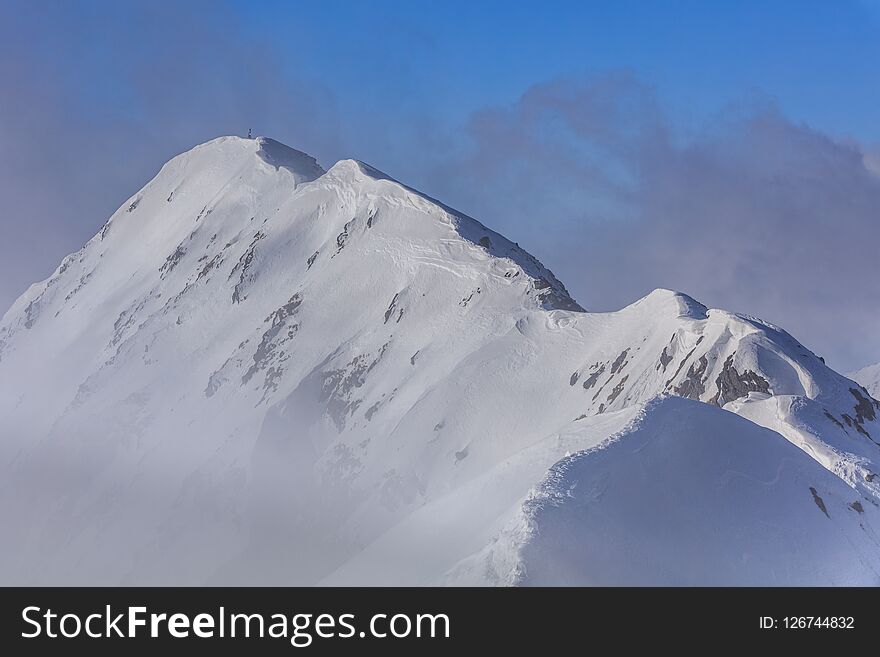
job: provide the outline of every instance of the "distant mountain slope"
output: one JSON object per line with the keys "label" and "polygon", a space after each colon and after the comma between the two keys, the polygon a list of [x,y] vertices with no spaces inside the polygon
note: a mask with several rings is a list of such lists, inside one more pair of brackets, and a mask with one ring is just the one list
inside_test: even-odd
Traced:
{"label": "distant mountain slope", "polygon": [[[772,444],[786,438],[844,481],[865,506],[880,499],[880,404],[782,330],[752,318],[706,308],[683,294],[660,290],[615,313],[586,313],[547,268],[518,246],[473,220],[351,159],[323,171],[311,157],[270,140],[224,137],[171,159],[153,180],[124,204],[82,250],[66,258],[49,279],[30,288],[0,320],[1,520],[18,531],[0,568],[3,582],[176,583],[223,582],[302,583],[359,581],[358,564],[379,558],[381,583],[445,580],[447,568],[495,542],[528,495],[556,462],[620,432],[636,416],[655,413],[657,395],[688,397],[714,407],[708,416],[686,404],[674,409],[714,423],[724,407],[776,432],[761,432],[745,421],[735,425]],[[446,526],[450,543],[438,540],[407,561],[387,557],[409,543],[413,525],[423,537]],[[827,488],[826,472],[809,460],[798,468]],[[875,516],[852,514],[849,531]],[[866,583],[876,576],[870,559],[861,571]],[[475,486],[485,486],[477,506],[470,495]],[[487,583],[503,581],[513,572],[486,577]],[[797,483],[788,480],[779,488],[792,495]],[[449,527],[467,535],[459,543]]]}
{"label": "distant mountain slope", "polygon": [[863,386],[875,398],[880,397],[880,363],[868,366],[850,374],[849,377]]}

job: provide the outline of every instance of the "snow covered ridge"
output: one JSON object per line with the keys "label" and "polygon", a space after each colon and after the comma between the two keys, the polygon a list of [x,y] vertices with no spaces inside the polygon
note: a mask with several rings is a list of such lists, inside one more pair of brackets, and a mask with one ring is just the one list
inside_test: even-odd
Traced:
{"label": "snow covered ridge", "polygon": [[[597,582],[616,570],[588,555],[616,551],[634,523],[653,541],[627,545],[626,559],[651,557],[668,583],[752,582],[773,571],[773,583],[877,583],[880,548],[880,406],[863,387],[836,373],[786,332],[755,319],[707,308],[683,294],[660,289],[616,313],[586,313],[547,268],[515,244],[473,220],[357,161],[343,160],[324,172],[311,157],[270,140],[223,137],[181,154],[117,211],[94,238],[16,301],[0,322],[0,518],[16,537],[0,564],[2,583],[490,583]],[[743,529],[729,549],[714,551],[696,571],[686,549],[656,549],[678,535],[635,512],[634,500],[651,498],[660,479],[671,487],[667,502],[686,518],[706,514],[707,521],[679,525],[688,542],[718,531],[718,523]],[[535,499],[562,497],[589,483],[591,512],[538,513]],[[738,561],[772,522],[774,539],[754,544],[758,570]],[[769,517],[752,507],[760,501],[786,511]],[[822,569],[804,565],[825,553]],[[626,491],[611,480],[626,473]],[[535,540],[552,534],[554,549]],[[794,568],[788,553],[805,555]],[[604,543],[590,541],[599,526]]]}
{"label": "snow covered ridge", "polygon": [[[740,418],[688,400],[668,396],[648,403],[647,411],[627,431],[606,444],[562,459],[528,498],[522,510],[523,539],[516,544],[516,583],[551,585],[791,585],[818,584],[855,585],[872,581],[865,573],[880,572],[880,558],[875,535],[864,530],[867,521],[876,527],[879,509],[854,500],[853,490],[829,472],[816,473],[808,457],[766,430]],[[870,519],[855,523],[837,521],[854,514]],[[489,549],[491,557],[506,546],[502,543]],[[650,489],[632,482],[648,478]]]}

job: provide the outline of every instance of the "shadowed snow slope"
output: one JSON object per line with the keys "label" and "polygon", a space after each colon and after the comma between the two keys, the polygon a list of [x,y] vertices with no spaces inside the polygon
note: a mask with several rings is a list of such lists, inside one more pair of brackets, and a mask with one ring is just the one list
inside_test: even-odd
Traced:
{"label": "shadowed snow slope", "polygon": [[[778,492],[796,517],[778,531],[787,540],[815,530],[816,545],[824,545],[807,479],[833,499],[859,503],[864,512],[833,513],[849,535],[872,531],[880,488],[880,405],[860,386],[834,372],[786,332],[755,319],[707,308],[685,295],[661,289],[614,313],[586,313],[547,268],[515,244],[480,224],[359,162],[345,159],[324,172],[311,157],[270,140],[222,137],[176,157],[118,210],[92,240],[19,298],[0,321],[0,519],[12,530],[0,566],[3,583],[429,583],[456,581],[519,582],[522,504],[558,460],[598,445],[640,419],[648,427],[658,394],[703,401],[675,407],[693,427],[720,422],[729,435],[743,431],[753,461],[777,458],[783,438],[800,448],[797,470],[781,470]],[[852,568],[829,558],[826,581],[875,582],[874,562],[861,556],[864,543],[852,542]],[[771,496],[758,476],[730,489],[732,495]],[[753,535],[769,521],[746,506],[736,521]],[[682,561],[668,562],[669,580],[698,581]],[[590,521],[571,516],[572,536],[587,542]],[[756,581],[735,562],[725,563],[725,577]],[[682,471],[699,466],[703,453],[680,459]],[[692,487],[722,485],[694,473]],[[615,467],[630,457],[615,447]],[[696,439],[688,433],[678,451]],[[799,490],[809,504],[793,502]]]}
{"label": "shadowed snow slope", "polygon": [[595,450],[580,452],[557,463],[525,504],[523,514],[527,538],[519,549],[520,584],[684,585],[844,585],[880,582],[880,537],[877,533],[878,509],[872,504],[864,504],[850,487],[829,472],[815,468],[809,457],[772,433],[734,415],[687,400],[668,398],[650,404],[643,419],[629,432]]}

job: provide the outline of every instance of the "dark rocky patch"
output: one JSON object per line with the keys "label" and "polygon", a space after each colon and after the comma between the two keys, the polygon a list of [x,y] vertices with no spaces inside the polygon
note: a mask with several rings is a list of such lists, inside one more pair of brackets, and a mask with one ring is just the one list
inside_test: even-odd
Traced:
{"label": "dark rocky patch", "polygon": [[282,306],[265,318],[264,322],[271,322],[271,327],[274,328],[281,324],[286,318],[292,316],[302,303],[302,297],[298,292],[291,297],[287,303]]}
{"label": "dark rocky patch", "polygon": [[217,392],[224,382],[224,381],[220,375],[220,369],[210,374],[208,382],[204,391],[205,398],[211,398]]}
{"label": "dark rocky patch", "polygon": [[93,275],[95,271],[91,271],[81,276],[77,284],[65,297],[65,301],[68,301],[72,298],[86,285]]}
{"label": "dark rocky patch", "polygon": [[[162,314],[165,315],[170,314],[173,310],[179,306],[180,301],[190,290],[194,285],[194,283],[187,283],[178,293],[171,297],[167,298],[162,307]],[[157,294],[155,298],[160,298],[162,294]]]}
{"label": "dark rocky patch", "polygon": [[29,302],[24,311],[25,315],[24,328],[28,329],[32,328],[36,322],[41,312],[41,306],[42,294],[30,302]]}
{"label": "dark rocky patch", "polygon": [[570,380],[570,386],[574,386],[577,382],[579,378],[579,372],[576,371],[571,375]]}
{"label": "dark rocky patch", "polygon": [[220,265],[223,261],[222,255],[218,252],[211,260],[207,262],[199,272],[197,276],[197,282],[206,276],[215,268]]}
{"label": "dark rocky patch", "polygon": [[483,236],[485,237],[480,238],[478,244],[483,247],[487,249],[491,249],[492,247],[492,243],[489,237],[487,236]]}
{"label": "dark rocky patch", "polygon": [[841,416],[848,427],[856,429],[856,431],[876,443],[880,444],[873,440],[872,436],[870,434],[864,427],[858,418],[854,418],[845,413]]}
{"label": "dark rocky patch", "polygon": [[677,370],[673,375],[666,383],[665,388],[668,390],[671,386],[672,382],[675,380],[685,364],[693,354],[696,349],[696,345],[682,360],[679,364]]}
{"label": "dark rocky patch", "polygon": [[870,433],[863,427],[861,422],[844,412],[841,416],[846,424],[850,429],[854,429],[871,441],[880,445],[877,441],[872,438]]}
{"label": "dark rocky patch", "polygon": [[854,501],[848,505],[850,508],[860,514],[864,513],[864,509],[860,501]]}
{"label": "dark rocky patch", "polygon": [[605,364],[602,364],[599,369],[592,373],[586,378],[582,384],[584,389],[591,389],[596,383],[599,377],[604,373],[606,368]]}
{"label": "dark rocky patch", "polygon": [[295,336],[299,328],[299,324],[286,322],[288,318],[294,315],[302,302],[302,297],[297,292],[290,300],[267,317],[264,321],[270,323],[269,328],[264,332],[253,356],[253,363],[242,377],[242,383],[246,385],[257,372],[266,371],[263,388],[265,394],[277,389],[277,381],[283,372],[281,365],[287,358],[279,348]]}
{"label": "dark rocky patch", "polygon": [[109,347],[113,347],[121,342],[126,331],[135,324],[137,316],[146,304],[149,298],[147,297],[142,299],[138,302],[121,311],[114,323],[114,333],[109,343]]}
{"label": "dark rocky patch", "polygon": [[307,260],[307,270],[309,270],[314,263],[316,259],[319,254],[319,250],[314,253]]}
{"label": "dark rocky patch", "polygon": [[855,422],[854,426],[855,426],[856,431],[874,442],[869,432],[865,429],[861,423]]}
{"label": "dark rocky patch", "polygon": [[141,197],[138,197],[128,206],[127,211],[129,213],[133,212],[138,206],[141,201]]}
{"label": "dark rocky patch", "polygon": [[854,408],[856,415],[856,419],[860,424],[867,420],[871,421],[875,420],[876,416],[874,405],[870,396],[863,396],[860,390],[856,388],[850,388],[849,390],[857,402]]}
{"label": "dark rocky patch", "polygon": [[826,409],[824,411],[824,415],[831,421],[841,429],[845,430],[844,425],[838,420]]}
{"label": "dark rocky patch", "polygon": [[[210,215],[213,210],[208,208],[207,206],[203,206],[202,210],[200,211],[195,220],[195,222],[199,222],[202,219]],[[253,220],[253,217],[250,219]]]}
{"label": "dark rocky patch", "polygon": [[[227,382],[228,378],[225,373],[235,357],[234,356],[227,359],[220,368],[211,373],[206,387],[204,393],[207,398],[211,397]],[[245,340],[238,345],[238,350],[242,350],[247,344],[249,340]]]}
{"label": "dark rocky patch", "polygon": [[331,257],[337,255],[346,245],[350,235],[350,231],[353,227],[356,221],[356,218],[351,220],[344,225],[343,230],[336,238],[337,248],[336,252]]}
{"label": "dark rocky patch", "polygon": [[602,385],[597,391],[591,400],[595,402],[601,394],[606,386],[613,380],[613,376],[611,376]]}
{"label": "dark rocky patch", "polygon": [[612,390],[607,399],[609,405],[613,403],[619,395],[623,392],[624,386],[628,378],[628,375],[624,375],[622,378]]}
{"label": "dark rocky patch", "polygon": [[545,309],[556,309],[583,312],[583,308],[570,297],[564,287],[557,281],[558,285],[554,287],[545,277],[540,277],[534,280],[534,287],[537,293],[537,299]]}
{"label": "dark rocky patch", "polygon": [[411,365],[414,366],[416,361],[416,359],[420,352],[420,350],[418,350],[411,356],[410,361]]}
{"label": "dark rocky patch", "polygon": [[718,376],[715,381],[717,392],[709,402],[722,407],[729,402],[746,396],[751,392],[758,392],[769,394],[770,390],[769,382],[751,370],[747,370],[742,373],[738,372],[733,365],[734,354],[731,354],[725,361],[722,371]]}
{"label": "dark rocky patch", "polygon": [[660,355],[659,359],[659,363],[656,369],[659,370],[662,368],[662,371],[665,372],[669,363],[674,359],[671,353],[667,354],[667,349],[668,348],[664,347]]}
{"label": "dark rocky patch", "polygon": [[699,400],[705,392],[705,381],[704,376],[706,372],[708,363],[706,356],[702,355],[696,363],[692,363],[688,370],[685,379],[675,388],[674,392],[679,396],[692,399]]}
{"label": "dark rocky patch", "polygon": [[610,372],[612,376],[625,366],[625,360],[630,348],[628,347],[618,356],[612,364]]}
{"label": "dark rocky patch", "polygon": [[388,322],[395,309],[397,300],[400,294],[398,293],[394,295],[394,296],[384,315],[384,325]]}
{"label": "dark rocky patch", "polygon": [[374,360],[368,361],[365,355],[356,356],[343,368],[321,372],[321,376],[319,398],[325,405],[328,415],[340,432],[345,428],[348,416],[354,413],[361,403],[361,399],[352,399],[352,393],[363,385],[369,372],[380,362],[389,344],[385,343]]}
{"label": "dark rocky patch", "polygon": [[466,307],[476,294],[481,294],[481,288],[479,287],[468,296],[462,299],[459,304],[462,307]]}
{"label": "dark rocky patch", "polygon": [[812,495],[814,502],[819,509],[826,515],[826,517],[830,518],[825,504],[823,499],[819,495],[817,491],[814,487],[810,487],[809,489]]}
{"label": "dark rocky patch", "polygon": [[365,417],[367,421],[371,421],[372,416],[376,413],[382,404],[382,399],[376,402],[365,411]]}
{"label": "dark rocky patch", "polygon": [[185,247],[181,244],[176,247],[174,252],[167,257],[165,263],[160,268],[160,278],[163,279],[170,273],[171,273],[186,253]]}
{"label": "dark rocky patch", "polygon": [[245,285],[252,280],[250,273],[250,269],[254,259],[257,243],[266,236],[262,231],[258,231],[255,235],[247,249],[231,272],[228,280],[232,278],[236,273],[239,273],[239,279],[234,288],[232,299],[233,304],[238,303],[247,298],[243,292]]}
{"label": "dark rocky patch", "polygon": [[[276,390],[278,386],[278,382],[284,371],[282,367],[278,366],[270,366],[265,373],[263,388],[264,393],[261,401],[265,400],[267,394]],[[283,351],[281,355],[283,356]]]}

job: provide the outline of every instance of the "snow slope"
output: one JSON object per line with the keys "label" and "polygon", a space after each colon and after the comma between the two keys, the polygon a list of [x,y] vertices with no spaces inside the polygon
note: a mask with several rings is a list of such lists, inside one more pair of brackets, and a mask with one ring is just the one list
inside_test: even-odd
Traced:
{"label": "snow slope", "polygon": [[[651,400],[666,393],[706,403],[678,409],[711,422],[726,410],[742,414],[756,459],[777,457],[777,443],[787,439],[816,460],[802,461],[797,472],[832,473],[868,506],[880,498],[880,405],[783,331],[756,319],[708,309],[685,295],[660,289],[616,313],[587,313],[550,271],[521,248],[473,220],[357,161],[343,160],[324,172],[311,157],[270,140],[224,137],[176,157],[111,217],[100,233],[16,301],[0,322],[0,515],[15,531],[0,565],[0,580],[12,583],[352,583],[379,576],[379,583],[455,582],[454,570],[508,535],[527,496],[556,462],[625,430],[636,417],[657,412]],[[502,558],[480,581],[500,584],[516,580],[516,560]],[[849,532],[874,519],[868,513],[849,516]],[[860,581],[874,582],[875,572],[867,561]],[[816,512],[792,503],[792,513]]]}
{"label": "snow slope", "polygon": [[880,395],[880,362],[849,374],[848,377],[857,382],[864,387],[870,394],[876,398]]}
{"label": "snow slope", "polygon": [[687,400],[670,397],[650,403],[643,417],[629,431],[595,449],[577,453],[558,462],[523,506],[519,521],[524,537],[517,551],[517,583],[528,585],[845,585],[880,583],[880,536],[877,532],[879,509],[865,501],[836,476],[815,467],[809,457],[767,431],[732,414]]}

